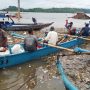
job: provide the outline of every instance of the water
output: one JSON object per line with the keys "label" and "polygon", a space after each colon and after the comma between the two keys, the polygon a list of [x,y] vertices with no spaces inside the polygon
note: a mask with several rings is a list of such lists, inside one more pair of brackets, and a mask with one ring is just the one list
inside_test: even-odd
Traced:
{"label": "water", "polygon": [[[37,22],[41,23],[54,22],[53,26],[60,28],[64,27],[65,23],[65,21],[67,18],[70,23],[71,21],[75,24],[72,25],[75,27],[83,27],[86,22],[87,24],[90,20],[85,20],[75,19],[69,18],[67,17],[71,17],[76,14],[72,13],[35,13],[27,12],[29,13],[25,12],[23,13],[22,11],[21,14],[23,18],[21,18],[20,22],[27,23],[32,23],[32,17],[35,17],[37,20]],[[89,16],[90,16],[90,14],[86,14]],[[15,21],[17,21],[16,19]]]}
{"label": "water", "polygon": [[1,69],[0,72],[0,90],[43,90],[41,89],[46,90],[65,90],[65,88],[62,81],[59,76],[56,75],[56,70],[55,61],[53,62],[47,62],[47,58],[43,58],[45,59],[36,60],[31,62],[28,62],[23,64],[8,68],[4,69]]}
{"label": "water", "polygon": [[[45,58],[45,62],[43,59],[32,61],[34,62],[28,62],[24,64],[19,65],[5,69],[1,69],[0,72],[0,90],[43,90],[41,89],[46,90],[65,90],[64,86],[61,79],[57,77],[56,72],[57,74],[55,63],[55,61],[51,62],[48,63],[49,59],[47,58],[49,57]],[[69,17],[75,14],[57,13],[32,13],[28,12],[30,13],[24,12],[26,13],[21,13],[22,17],[23,17],[20,21],[20,22],[25,23],[32,23],[32,17],[35,17],[39,23],[41,23],[54,22],[53,26],[57,27],[59,28],[64,27],[65,23],[65,19],[66,21],[67,17]],[[68,18],[69,21],[73,21],[74,22],[74,26],[77,27],[83,27],[85,22],[87,22],[90,20],[80,20],[72,19]],[[17,21],[18,23],[17,19],[14,19],[16,23]],[[46,60],[48,59],[48,61]]]}

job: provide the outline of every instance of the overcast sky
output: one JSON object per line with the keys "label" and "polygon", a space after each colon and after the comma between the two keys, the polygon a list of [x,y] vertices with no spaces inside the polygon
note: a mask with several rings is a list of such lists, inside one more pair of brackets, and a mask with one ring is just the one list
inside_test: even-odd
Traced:
{"label": "overcast sky", "polygon": [[[20,4],[21,8],[27,8],[25,9],[30,8],[36,8],[37,7],[46,8],[59,7],[57,8],[64,7],[69,7],[82,8],[89,8],[90,10],[90,0],[20,0],[21,3]],[[7,8],[9,6],[17,6],[17,1],[19,0],[0,0],[0,9]]]}

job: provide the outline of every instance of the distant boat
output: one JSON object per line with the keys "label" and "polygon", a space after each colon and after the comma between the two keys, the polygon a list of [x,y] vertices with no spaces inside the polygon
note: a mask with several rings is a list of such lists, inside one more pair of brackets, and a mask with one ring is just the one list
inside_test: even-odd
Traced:
{"label": "distant boat", "polygon": [[25,24],[27,23],[15,23],[13,19],[8,15],[6,15],[3,13],[4,14],[0,14],[0,19],[1,17],[0,22],[2,29],[3,29],[7,31],[27,31],[32,29],[35,30],[40,30],[53,24],[55,22],[45,23],[36,23],[38,24],[31,23]]}
{"label": "distant boat", "polygon": [[[8,14],[9,17],[14,18],[18,18],[18,13],[14,13],[16,14]],[[22,18],[21,14],[20,17],[21,18]]]}
{"label": "distant boat", "polygon": [[84,13],[82,12],[77,12],[79,13],[75,13],[77,14],[71,17],[67,17],[69,18],[80,19],[90,19],[90,17]]}

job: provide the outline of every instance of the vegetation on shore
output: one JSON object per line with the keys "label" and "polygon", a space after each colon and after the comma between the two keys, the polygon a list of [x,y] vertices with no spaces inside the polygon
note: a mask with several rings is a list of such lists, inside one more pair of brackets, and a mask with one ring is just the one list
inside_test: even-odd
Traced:
{"label": "vegetation on shore", "polygon": [[[20,11],[23,12],[41,12],[54,13],[74,13],[79,12],[90,13],[90,9],[76,8],[50,8],[46,9],[40,8],[36,8],[28,9],[20,8]],[[10,7],[0,10],[3,11],[17,11],[19,9],[15,6],[8,6]]]}

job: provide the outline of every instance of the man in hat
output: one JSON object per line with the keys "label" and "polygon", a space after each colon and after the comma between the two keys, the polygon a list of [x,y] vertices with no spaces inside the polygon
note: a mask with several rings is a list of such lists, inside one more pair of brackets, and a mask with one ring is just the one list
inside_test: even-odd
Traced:
{"label": "man in hat", "polygon": [[58,35],[54,28],[55,27],[51,27],[49,32],[45,38],[46,42],[47,40],[49,44],[56,45],[56,44],[58,40]]}

